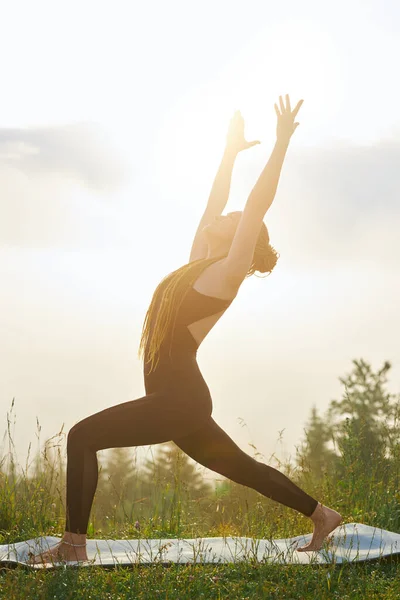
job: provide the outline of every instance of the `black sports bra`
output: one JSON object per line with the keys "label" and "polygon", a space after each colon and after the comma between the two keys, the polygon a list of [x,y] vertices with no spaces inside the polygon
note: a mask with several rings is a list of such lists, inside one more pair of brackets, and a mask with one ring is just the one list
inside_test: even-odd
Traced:
{"label": "black sports bra", "polygon": [[[219,312],[224,311],[233,300],[222,299],[206,295],[190,287],[177,311],[175,325],[172,331],[168,331],[167,335],[160,349],[160,361],[155,372],[150,375],[146,374],[147,369],[145,365],[145,376],[148,386],[160,384],[159,375],[166,379],[172,363],[179,361],[186,356],[196,356],[198,346],[196,341],[188,328],[189,325]],[[147,361],[147,347],[145,353],[145,364]],[[164,378],[162,385],[165,384]]]}
{"label": "black sports bra", "polygon": [[187,326],[206,317],[211,316],[220,312],[231,303],[233,299],[230,300],[213,297],[199,292],[192,287],[188,291],[178,311],[176,322],[176,325],[183,325]]}
{"label": "black sports bra", "polygon": [[197,290],[192,287],[189,289],[195,292],[201,296],[207,298],[211,298],[209,299],[215,300],[226,303],[231,303],[233,299],[227,300],[229,299],[224,299],[211,296],[201,293]]}

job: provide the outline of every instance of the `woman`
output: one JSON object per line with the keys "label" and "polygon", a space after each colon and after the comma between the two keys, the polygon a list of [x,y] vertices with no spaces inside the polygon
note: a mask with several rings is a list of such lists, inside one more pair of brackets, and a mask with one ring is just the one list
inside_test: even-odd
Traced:
{"label": "woman", "polygon": [[275,104],[277,119],[277,140],[269,160],[251,193],[243,211],[220,216],[227,202],[233,166],[237,153],[260,142],[245,142],[243,118],[237,111],[230,124],[224,155],[213,185],[207,206],[195,236],[188,264],[169,274],[156,289],[145,318],[139,352],[144,354],[145,369],[144,374],[146,396],[105,409],[80,421],[69,431],[67,446],[67,508],[65,532],[60,543],[49,550],[32,558],[32,562],[50,562],[55,559],[86,561],[86,535],[89,517],[98,478],[97,451],[108,448],[147,445],[173,441],[192,458],[206,467],[308,516],[315,523],[311,542],[298,551],[320,550],[325,537],[340,524],[341,515],[319,503],[277,470],[255,460],[240,449],[211,417],[212,403],[209,389],[198,367],[196,356],[199,345],[235,298],[242,281],[257,271],[271,273],[279,256],[270,244],[263,218],[274,198],[282,166],[290,139],[298,124],[294,121],[303,101],[292,111],[289,96],[285,103],[279,98],[279,107]]}

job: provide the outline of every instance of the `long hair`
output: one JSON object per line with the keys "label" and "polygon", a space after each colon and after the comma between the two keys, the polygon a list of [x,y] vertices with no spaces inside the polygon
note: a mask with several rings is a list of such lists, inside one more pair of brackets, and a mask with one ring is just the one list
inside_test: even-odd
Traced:
{"label": "long hair", "polygon": [[247,278],[254,274],[256,270],[261,273],[267,273],[267,276],[270,275],[275,266],[280,255],[270,243],[268,229],[263,221],[254,251],[252,263],[246,275]]}
{"label": "long hair", "polygon": [[[178,310],[185,296],[189,289],[207,267],[228,255],[224,255],[215,257],[199,259],[186,264],[165,277],[157,287],[154,293],[144,321],[138,355],[141,359],[147,346],[148,363],[151,363],[149,373],[156,369],[159,359],[159,351],[162,344],[168,334],[174,327]],[[246,275],[246,279],[254,274],[256,270],[262,273],[271,273],[277,262],[279,255],[269,243],[269,235],[266,227],[263,223],[254,252],[252,263]],[[150,336],[150,328],[155,314],[155,319]]]}

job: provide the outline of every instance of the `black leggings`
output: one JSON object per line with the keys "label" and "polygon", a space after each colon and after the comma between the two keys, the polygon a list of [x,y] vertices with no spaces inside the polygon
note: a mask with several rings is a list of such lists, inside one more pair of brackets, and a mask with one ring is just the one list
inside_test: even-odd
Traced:
{"label": "black leggings", "polygon": [[101,411],[84,419],[72,427],[68,434],[67,449],[67,500],[66,532],[86,534],[90,513],[98,479],[97,451],[108,448],[140,446],[173,441],[193,459],[208,468],[238,483],[254,489],[265,496],[309,516],[314,512],[318,502],[302,490],[276,469],[257,461],[242,451],[211,417],[211,401],[206,411],[196,415],[194,402],[171,401],[171,392],[156,391],[136,400],[126,402]]}

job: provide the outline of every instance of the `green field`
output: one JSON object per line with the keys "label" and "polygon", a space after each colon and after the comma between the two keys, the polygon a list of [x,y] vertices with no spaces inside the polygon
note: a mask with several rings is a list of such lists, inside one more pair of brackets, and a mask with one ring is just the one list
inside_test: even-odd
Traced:
{"label": "green field", "polygon": [[[214,485],[204,478],[204,472],[171,444],[153,447],[151,459],[135,465],[135,451],[131,449],[106,450],[107,462],[99,461],[102,465],[88,532],[88,538],[108,539],[210,537],[229,535],[271,539],[291,537],[313,531],[311,521],[293,510],[273,502],[250,489],[222,479]],[[400,572],[397,556],[392,556],[376,561],[342,565],[275,565],[255,563],[251,558],[243,564],[146,565],[106,569],[95,567],[78,569],[71,567],[48,571],[31,571],[21,567],[0,571],[0,597],[10,599],[46,599],[205,598],[248,599],[252,598],[301,599],[310,598],[389,599],[400,598]],[[391,365],[387,363],[375,374],[365,361],[353,361],[353,372],[341,379],[344,387],[343,398],[332,402],[326,415],[320,417],[314,408],[305,425],[305,435],[291,464],[279,464],[273,457],[265,458],[249,443],[249,451],[255,458],[278,468],[293,479],[310,494],[343,514],[344,523],[358,522],[400,533],[399,455],[400,445],[398,419],[399,397],[386,391],[386,377]],[[7,544],[44,535],[63,535],[65,501],[65,434],[61,432],[46,442],[37,454],[23,466],[16,464],[13,448],[13,401],[3,446],[0,467],[0,544]]]}

